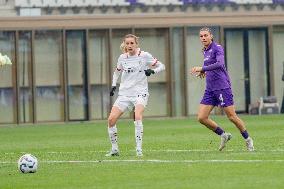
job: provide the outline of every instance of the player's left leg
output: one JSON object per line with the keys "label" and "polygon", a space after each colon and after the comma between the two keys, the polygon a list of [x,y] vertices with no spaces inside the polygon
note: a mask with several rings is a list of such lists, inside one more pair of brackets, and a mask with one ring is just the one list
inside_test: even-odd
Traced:
{"label": "player's left leg", "polygon": [[227,116],[230,121],[235,124],[235,125],[240,131],[242,133],[246,131],[246,128],[244,123],[237,115],[235,111],[234,105],[230,105],[232,106],[225,107],[223,108],[225,113],[226,113]]}
{"label": "player's left leg", "polygon": [[248,151],[252,151],[254,150],[253,141],[251,137],[249,135],[247,131],[244,123],[237,115],[235,111],[235,109],[234,105],[232,105],[230,106],[224,107],[224,110],[229,120],[240,130],[241,134],[245,140]]}
{"label": "player's left leg", "polygon": [[137,104],[135,107],[135,119],[134,123],[135,127],[135,132],[136,148],[136,152],[137,156],[143,156],[142,150],[143,134],[143,121],[142,123],[143,114],[145,107],[141,104]]}
{"label": "player's left leg", "polygon": [[149,96],[145,94],[141,94],[143,95],[138,95],[134,102],[133,101],[135,108],[134,116],[135,122],[134,120],[135,130],[136,150],[136,155],[139,156],[143,156],[142,150],[143,134],[143,124],[142,119],[143,121],[143,116],[144,110],[147,105]]}
{"label": "player's left leg", "polygon": [[240,130],[241,134],[245,140],[246,142],[247,148],[249,151],[253,151],[254,149],[253,145],[253,141],[251,137],[249,137],[249,135],[246,129],[244,122],[237,116],[234,105],[232,90],[229,88],[225,89],[219,90],[214,93],[217,98],[218,98],[219,102],[218,104],[223,108],[229,120]]}

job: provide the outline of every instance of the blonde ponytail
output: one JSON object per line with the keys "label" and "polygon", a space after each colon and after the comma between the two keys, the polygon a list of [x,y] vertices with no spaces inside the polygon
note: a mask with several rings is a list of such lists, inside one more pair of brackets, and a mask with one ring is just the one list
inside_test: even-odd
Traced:
{"label": "blonde ponytail", "polygon": [[124,43],[124,41],[123,41],[120,46],[120,51],[121,49],[122,53],[127,53],[127,51],[126,47]]}

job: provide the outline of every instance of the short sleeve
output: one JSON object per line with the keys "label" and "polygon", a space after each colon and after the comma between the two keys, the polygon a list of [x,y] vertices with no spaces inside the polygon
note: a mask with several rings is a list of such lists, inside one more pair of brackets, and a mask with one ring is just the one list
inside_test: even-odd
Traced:
{"label": "short sleeve", "polygon": [[147,65],[155,66],[155,64],[159,61],[157,59],[153,57],[150,53],[146,52],[145,51],[144,56],[145,60]]}

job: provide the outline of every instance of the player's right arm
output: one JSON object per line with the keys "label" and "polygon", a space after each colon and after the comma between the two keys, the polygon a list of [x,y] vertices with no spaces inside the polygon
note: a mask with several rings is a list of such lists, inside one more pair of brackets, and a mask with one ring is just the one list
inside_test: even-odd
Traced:
{"label": "player's right arm", "polygon": [[206,73],[204,72],[198,72],[196,75],[196,77],[200,77],[198,78],[202,79],[206,77]]}
{"label": "player's right arm", "polygon": [[122,61],[123,57],[121,55],[118,59],[116,68],[113,74],[112,83],[112,88],[110,94],[110,96],[113,96],[116,89],[116,85],[120,75],[123,69],[122,66]]}

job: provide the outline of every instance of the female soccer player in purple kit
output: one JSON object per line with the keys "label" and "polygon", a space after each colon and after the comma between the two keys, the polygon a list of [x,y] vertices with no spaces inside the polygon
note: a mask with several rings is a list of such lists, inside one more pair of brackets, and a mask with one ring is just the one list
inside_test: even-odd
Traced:
{"label": "female soccer player in purple kit", "polygon": [[244,122],[236,115],[233,99],[233,95],[232,93],[230,79],[224,63],[224,52],[222,46],[218,44],[213,41],[213,36],[210,28],[205,27],[200,30],[199,34],[200,40],[203,45],[204,62],[202,67],[194,67],[191,69],[191,73],[202,78],[206,77],[206,88],[202,99],[199,106],[198,115],[198,121],[217,134],[221,136],[221,141],[219,149],[220,151],[223,150],[227,142],[232,138],[231,134],[226,132],[215,122],[209,118],[210,113],[215,106],[221,106],[226,114],[229,120],[240,130],[241,134],[245,140],[248,151],[254,151],[253,140],[249,135],[247,131]]}

